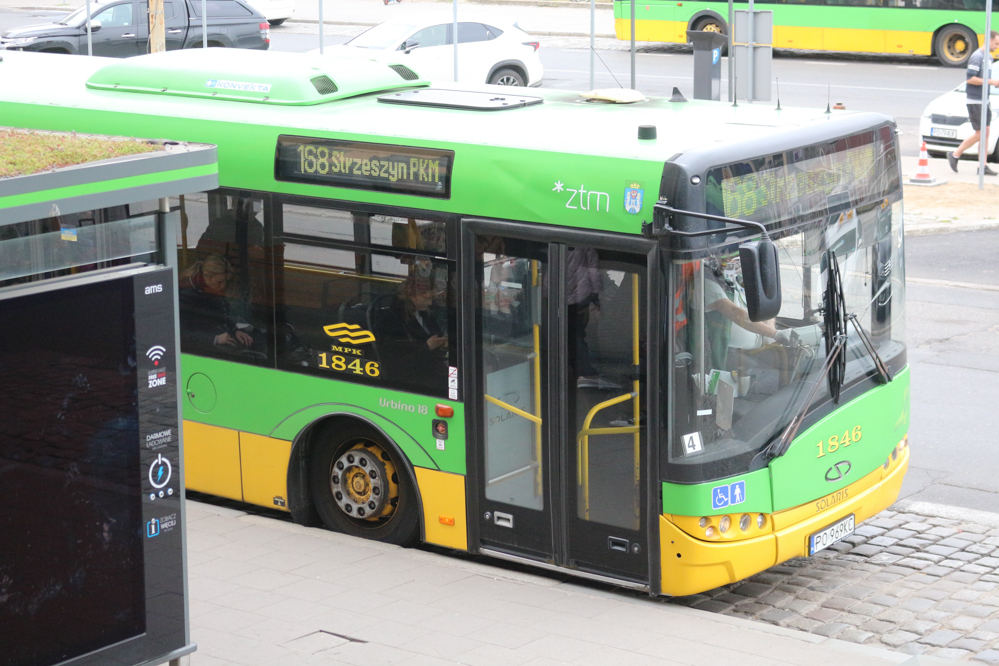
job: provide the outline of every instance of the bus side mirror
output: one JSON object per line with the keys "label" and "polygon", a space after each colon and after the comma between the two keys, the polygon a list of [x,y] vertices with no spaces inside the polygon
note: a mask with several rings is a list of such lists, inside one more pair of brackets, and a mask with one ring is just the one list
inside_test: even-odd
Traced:
{"label": "bus side mirror", "polygon": [[781,295],[779,261],[777,248],[770,239],[765,238],[761,240],[744,243],[739,249],[742,273],[749,319],[755,323],[775,318],[781,309]]}

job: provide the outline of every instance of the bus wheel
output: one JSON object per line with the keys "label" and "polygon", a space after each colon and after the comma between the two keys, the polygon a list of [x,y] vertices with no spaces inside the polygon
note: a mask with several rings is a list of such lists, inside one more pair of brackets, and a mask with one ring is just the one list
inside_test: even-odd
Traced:
{"label": "bus wheel", "polygon": [[494,85],[517,86],[523,87],[525,84],[524,78],[515,70],[508,68],[503,68],[494,73],[487,82]]}
{"label": "bus wheel", "polygon": [[938,59],[943,65],[953,67],[962,67],[966,65],[972,53],[978,48],[977,36],[967,28],[959,24],[951,24],[941,29],[935,40],[935,52]]}
{"label": "bus wheel", "polygon": [[314,446],[309,473],[311,494],[316,508],[325,526],[332,530],[359,537],[400,545],[412,544],[419,536],[419,523],[415,490],[409,476],[395,452],[370,429],[358,424],[344,425],[340,422],[322,430]]}
{"label": "bus wheel", "polygon": [[[711,16],[707,16],[697,20],[694,25],[693,30],[718,33],[723,35],[727,35],[726,26],[722,20]],[[721,46],[721,55],[727,55],[727,44]]]}
{"label": "bus wheel", "polygon": [[707,17],[699,20],[696,24],[695,30],[725,34],[725,30],[723,25],[718,19],[711,17]]}

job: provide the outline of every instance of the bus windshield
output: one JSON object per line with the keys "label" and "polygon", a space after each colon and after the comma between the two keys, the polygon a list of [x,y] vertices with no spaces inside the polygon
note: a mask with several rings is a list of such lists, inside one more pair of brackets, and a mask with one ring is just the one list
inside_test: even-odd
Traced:
{"label": "bus windshield", "polygon": [[[671,265],[672,288],[673,368],[672,372],[673,434],[669,451],[668,476],[676,482],[698,482],[746,472],[759,452],[782,433],[804,404],[814,384],[821,383],[808,409],[817,416],[828,412],[831,404],[828,386],[821,374],[826,355],[823,309],[829,257],[835,257],[842,280],[846,313],[857,315],[857,321],[892,374],[905,366],[902,208],[893,149],[875,141],[859,146],[828,147],[811,156],[803,149],[709,171],[708,211],[767,223],[780,254],[782,307],[776,319],[753,323],[748,318],[737,246],[746,238],[676,255]],[[876,385],[876,364],[852,323],[847,325],[846,368],[840,405]],[[793,189],[785,198],[779,188]]]}

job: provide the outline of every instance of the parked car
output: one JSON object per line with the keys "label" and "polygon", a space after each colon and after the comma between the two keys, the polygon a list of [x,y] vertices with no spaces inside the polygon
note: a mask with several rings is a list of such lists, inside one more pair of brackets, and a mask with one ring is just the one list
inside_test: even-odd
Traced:
{"label": "parked car", "polygon": [[[973,133],[966,104],[965,83],[935,99],[928,104],[920,120],[920,135],[926,143],[928,152],[932,157],[944,157],[946,153],[955,149],[965,139]],[[991,118],[989,124],[988,150],[990,161],[999,162],[999,148],[996,143],[999,139],[999,124],[995,121],[999,113],[999,89],[990,86],[990,96]],[[978,158],[978,143],[963,154]]]}
{"label": "parked car", "polygon": [[[93,54],[98,56],[123,57],[148,53],[148,9],[146,0],[92,0],[91,5],[91,38]],[[270,44],[269,25],[265,17],[243,0],[207,0],[208,46],[267,50]],[[85,6],[74,11],[58,22],[11,29],[0,35],[0,49],[75,54],[88,54]],[[197,48],[202,46],[202,2],[198,0],[164,0],[165,49]]]}
{"label": "parked car", "polygon": [[272,26],[278,26],[284,23],[287,19],[291,17],[295,9],[295,0],[252,0],[251,5],[263,15]]}
{"label": "parked car", "polygon": [[[377,25],[342,45],[327,47],[324,52],[329,54],[358,56],[404,64],[431,81],[447,82],[454,80],[452,73],[454,62],[453,24],[445,14],[434,17],[402,18]],[[517,86],[541,86],[543,69],[537,52],[541,44],[517,26],[497,21],[465,21],[458,22],[458,81]]]}

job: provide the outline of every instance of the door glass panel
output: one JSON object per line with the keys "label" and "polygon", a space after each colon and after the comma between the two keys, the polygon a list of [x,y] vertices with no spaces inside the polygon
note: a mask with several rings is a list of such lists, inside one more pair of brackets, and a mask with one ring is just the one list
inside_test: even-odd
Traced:
{"label": "door glass panel", "polygon": [[576,486],[576,517],[583,520],[633,530],[641,529],[642,470],[646,415],[642,407],[646,388],[642,368],[644,362],[645,300],[644,266],[623,255],[581,247],[569,247],[567,254],[566,292],[567,296],[568,412],[569,431],[574,435]]}
{"label": "door glass panel", "polygon": [[535,252],[512,248],[516,241],[484,238],[480,240],[481,263],[479,276],[482,336],[482,371],[485,393],[483,398],[486,486],[486,499],[540,511],[544,509],[542,404],[544,356],[542,345],[545,330],[542,320],[542,287],[546,270],[546,251],[543,246]]}

